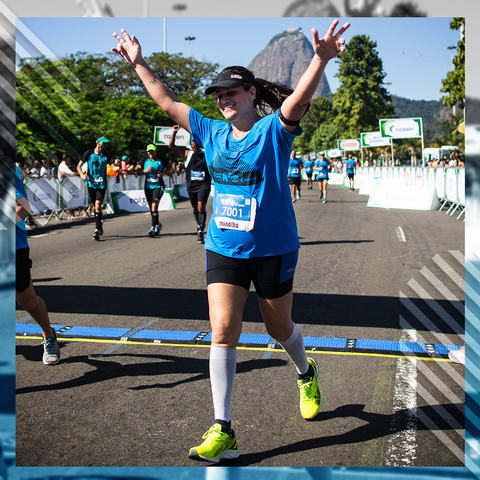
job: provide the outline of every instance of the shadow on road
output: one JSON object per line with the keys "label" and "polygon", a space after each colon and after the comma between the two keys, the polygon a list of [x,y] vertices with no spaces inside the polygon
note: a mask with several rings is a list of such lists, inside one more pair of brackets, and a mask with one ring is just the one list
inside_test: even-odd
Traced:
{"label": "shadow on road", "polygon": [[[77,314],[165,318],[163,319],[208,320],[208,307],[206,289],[140,288],[76,285],[35,285],[36,293],[44,299],[50,312]],[[400,314],[417,331],[430,331],[453,335],[454,331],[424,300],[417,298],[410,299],[413,306],[409,309],[396,297],[310,293],[294,293],[293,318],[296,323],[307,325],[324,325],[399,329],[399,318]],[[263,323],[259,310],[255,292],[250,292],[245,308],[244,318],[250,323]],[[436,304],[463,328],[464,318],[449,300],[436,299]],[[427,329],[422,321],[422,316],[417,313],[420,312],[430,320],[434,327]]]}
{"label": "shadow on road", "polygon": [[[149,375],[154,378],[155,383],[140,385],[127,389],[136,390],[142,390],[158,388],[172,388],[182,384],[209,379],[209,360],[182,356],[133,354],[115,355],[84,355],[62,359],[62,365],[83,363],[95,369],[85,372],[82,376],[58,383],[45,385],[37,385],[16,389],[17,395],[35,392],[67,389],[94,384],[114,379],[129,377],[141,379]],[[257,370],[286,365],[286,360],[272,358],[267,362],[260,359],[238,362],[236,369],[237,375]],[[38,362],[39,354],[41,355],[42,346],[20,345],[16,347],[16,355],[22,355],[26,360]],[[188,375],[188,378],[173,382],[167,382],[168,375]],[[135,363],[121,363],[123,359],[125,361],[131,360]],[[158,379],[162,379],[162,383],[158,383]]]}

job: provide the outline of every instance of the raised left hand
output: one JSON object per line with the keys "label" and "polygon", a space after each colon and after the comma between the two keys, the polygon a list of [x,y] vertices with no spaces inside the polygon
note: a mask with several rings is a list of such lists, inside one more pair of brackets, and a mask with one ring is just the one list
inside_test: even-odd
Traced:
{"label": "raised left hand", "polygon": [[345,39],[340,36],[349,28],[350,24],[348,21],[335,34],[335,30],[339,23],[339,20],[334,20],[328,30],[324,37],[320,39],[317,29],[312,28],[313,40],[313,46],[315,54],[319,56],[323,60],[329,61],[340,53],[345,51]]}

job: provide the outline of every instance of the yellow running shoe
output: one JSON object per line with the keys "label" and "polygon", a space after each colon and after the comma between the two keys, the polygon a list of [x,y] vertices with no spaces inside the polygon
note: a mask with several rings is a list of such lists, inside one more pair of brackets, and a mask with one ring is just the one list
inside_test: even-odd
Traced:
{"label": "yellow running shoe", "polygon": [[189,452],[189,458],[196,460],[204,460],[217,463],[222,459],[232,459],[240,457],[235,436],[233,429],[230,435],[222,431],[222,427],[219,423],[215,423],[203,436],[205,440],[201,445],[191,448]]}
{"label": "yellow running shoe", "polygon": [[302,417],[308,420],[314,418],[318,413],[320,409],[322,401],[322,397],[317,377],[318,373],[318,368],[314,359],[308,357],[308,363],[312,366],[314,373],[312,377],[307,381],[297,380],[300,391],[300,410]]}

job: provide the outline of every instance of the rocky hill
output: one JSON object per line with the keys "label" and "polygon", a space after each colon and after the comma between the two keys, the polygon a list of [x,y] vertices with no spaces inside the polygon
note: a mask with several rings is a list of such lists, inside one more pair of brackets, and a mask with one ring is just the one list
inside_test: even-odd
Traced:
{"label": "rocky hill", "polygon": [[[278,82],[283,83],[295,88],[301,76],[308,66],[314,54],[312,46],[310,42],[305,36],[300,28],[296,27],[275,36],[269,43],[252,61],[248,67],[253,72],[255,76],[273,82]],[[332,100],[331,90],[324,74],[314,97],[324,96]]]}
{"label": "rocky hill", "polygon": [[[274,82],[284,83],[295,88],[301,76],[308,66],[314,54],[312,45],[300,28],[296,26],[273,37],[265,48],[257,54],[248,67],[258,77]],[[447,108],[439,101],[417,101],[391,95],[395,110],[395,115],[400,118],[415,117],[422,117],[425,132],[432,129],[437,119],[446,117],[451,110]],[[326,77],[324,74],[314,97],[324,96],[332,100],[332,94]]]}

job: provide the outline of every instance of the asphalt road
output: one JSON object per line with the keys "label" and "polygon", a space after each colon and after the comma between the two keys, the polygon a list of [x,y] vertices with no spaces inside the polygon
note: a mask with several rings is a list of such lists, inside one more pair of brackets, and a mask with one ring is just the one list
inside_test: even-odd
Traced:
{"label": "asphalt road", "polygon": [[[385,354],[376,355],[326,351],[312,352],[319,365],[323,399],[322,412],[310,423],[300,417],[294,367],[281,350],[245,349],[239,349],[232,412],[241,457],[224,465],[251,466],[459,466],[463,464],[463,367],[440,358],[407,359]],[[199,444],[213,419],[208,372],[208,347],[197,345],[121,344],[81,337],[60,339],[62,361],[51,368],[41,363],[42,348],[38,337],[17,337],[16,466],[205,466],[188,458],[188,448]],[[306,337],[332,337],[463,345],[464,223],[441,212],[388,210],[366,207],[368,197],[331,185],[327,205],[319,201],[316,183],[312,192],[303,187],[302,199],[295,204],[301,247],[294,289],[294,319]],[[164,227],[160,238],[148,238],[149,216],[143,213],[105,218],[104,235],[99,243],[91,239],[94,227],[92,221],[73,222],[32,231],[29,238],[36,292],[46,301],[53,325],[209,332],[203,246],[196,242],[195,226],[189,202],[180,202],[176,210],[159,213]],[[265,334],[254,292],[250,293],[245,310],[243,333]],[[23,310],[16,310],[17,323],[34,323]]]}

